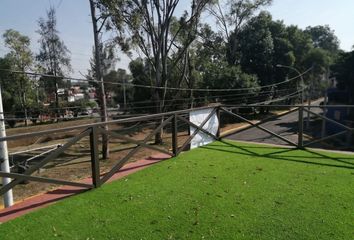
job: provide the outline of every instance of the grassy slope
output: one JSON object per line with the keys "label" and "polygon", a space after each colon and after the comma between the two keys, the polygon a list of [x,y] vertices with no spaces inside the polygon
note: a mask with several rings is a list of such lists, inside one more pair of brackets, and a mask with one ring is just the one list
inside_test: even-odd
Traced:
{"label": "grassy slope", "polygon": [[351,239],[354,235],[354,156],[323,153],[316,153],[232,142],[224,143],[217,142],[207,146],[181,155],[176,159],[169,160],[93,191],[62,201],[50,207],[0,225],[0,239],[217,239]]}

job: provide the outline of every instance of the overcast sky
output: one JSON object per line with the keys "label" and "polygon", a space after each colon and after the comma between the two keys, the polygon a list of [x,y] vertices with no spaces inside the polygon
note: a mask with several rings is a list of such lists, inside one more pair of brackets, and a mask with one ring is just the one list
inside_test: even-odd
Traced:
{"label": "overcast sky", "polygon": [[[72,53],[72,64],[74,71],[73,76],[80,77],[80,72],[85,73],[89,65],[88,60],[91,56],[93,41],[92,29],[89,5],[89,0],[0,0],[0,34],[2,35],[6,29],[13,29],[17,30],[31,38],[33,51],[37,53],[38,47],[38,35],[36,32],[38,26],[37,22],[40,17],[46,17],[46,11],[52,4],[57,10],[58,29],[61,37]],[[340,40],[342,50],[350,51],[354,43],[354,0],[274,0],[272,6],[265,9],[271,12],[275,20],[282,20],[288,25],[292,24],[304,28],[311,25],[312,26],[328,24],[333,29]],[[130,60],[122,54],[116,67],[127,68]],[[0,56],[6,53],[6,49],[1,38],[0,43]],[[189,6],[189,0],[181,0],[181,6]]]}

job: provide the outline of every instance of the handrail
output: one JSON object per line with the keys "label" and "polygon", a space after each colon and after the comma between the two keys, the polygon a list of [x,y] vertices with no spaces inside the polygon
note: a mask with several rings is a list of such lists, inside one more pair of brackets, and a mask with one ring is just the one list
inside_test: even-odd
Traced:
{"label": "handrail", "polygon": [[[13,135],[4,137],[0,137],[0,141],[8,141],[31,137],[40,136],[48,134],[68,132],[74,130],[80,130],[92,127],[99,127],[111,124],[128,123],[130,122],[151,120],[157,118],[178,114],[188,113],[192,111],[212,108],[219,107],[224,107],[228,109],[234,109],[254,107],[261,107],[284,108],[290,108],[288,107],[296,108],[303,107],[303,105],[242,105],[230,105],[214,104],[214,105],[202,107],[188,109],[155,114],[141,116],[122,119],[113,120],[105,122],[92,123],[63,128],[59,128],[48,130]],[[341,107],[354,108],[354,105],[311,105],[305,107],[316,108],[328,108]]]}
{"label": "handrail", "polygon": [[226,107],[229,109],[245,108],[256,107],[266,107],[285,108],[292,107],[297,108],[301,107],[312,108],[337,108],[335,107],[344,108],[354,108],[354,105],[305,105],[270,105],[254,104],[256,105],[251,104],[249,105],[238,105],[240,106],[234,105],[223,105],[221,106]]}
{"label": "handrail", "polygon": [[[220,139],[220,124],[218,127],[218,132],[215,136],[203,127],[215,113],[220,122],[220,112],[223,112],[247,123],[252,127],[255,127],[281,140],[298,148],[303,148],[315,143],[334,138],[349,132],[354,132],[354,128],[348,127],[331,119],[311,111],[307,107],[314,108],[349,107],[354,107],[353,105],[335,105],[317,106],[313,105],[309,106],[299,105],[247,105],[233,106],[218,104],[208,106],[161,113],[102,122],[48,130],[14,135],[0,138],[0,141],[16,140],[16,139],[56,133],[61,133],[74,130],[80,130],[81,132],[59,147],[37,163],[31,166],[22,174],[4,172],[0,171],[0,176],[5,177],[14,178],[11,182],[5,185],[0,188],[0,196],[24,180],[39,182],[59,184],[75,186],[87,188],[96,188],[103,184],[108,180],[127,162],[142,148],[145,148],[173,156],[176,156],[184,150],[196,135],[199,131],[216,139]],[[82,139],[89,136],[90,146],[92,178],[92,184],[81,183],[73,182],[51,178],[32,176],[34,172],[63,153],[70,147]],[[137,145],[117,162],[102,177],[100,174],[100,163],[98,147],[99,134],[106,134],[114,138],[120,139]],[[303,144],[303,113],[304,111],[345,128],[345,131],[329,136],[320,139],[309,143]],[[158,118],[163,121],[141,141],[115,132],[99,128],[108,124],[149,121]],[[288,115],[299,110],[298,124],[299,122],[298,144],[265,127],[261,126],[265,122],[277,117]],[[272,116],[255,123],[237,113],[232,112],[231,109],[246,108],[251,107],[269,107],[273,108],[280,107],[286,107],[291,109],[276,116]],[[171,124],[172,151],[159,148],[148,144],[148,143],[155,135],[169,124]],[[191,127],[196,128],[185,141],[185,138],[181,147],[178,147],[178,119]],[[204,109],[213,109],[203,121],[200,125],[193,123],[183,116],[191,112]]]}
{"label": "handrail", "polygon": [[39,136],[49,134],[57,133],[60,132],[60,133],[74,130],[79,130],[94,127],[98,127],[107,125],[111,124],[126,123],[145,120],[149,120],[162,117],[178,114],[188,113],[192,111],[213,108],[214,108],[220,105],[215,105],[213,106],[208,106],[204,107],[194,108],[183,110],[174,111],[144,116],[135,117],[123,119],[113,120],[105,122],[100,122],[96,123],[79,125],[71,127],[53,129],[49,130],[19,134],[4,137],[0,137],[0,142],[3,141],[17,140],[18,139]]}

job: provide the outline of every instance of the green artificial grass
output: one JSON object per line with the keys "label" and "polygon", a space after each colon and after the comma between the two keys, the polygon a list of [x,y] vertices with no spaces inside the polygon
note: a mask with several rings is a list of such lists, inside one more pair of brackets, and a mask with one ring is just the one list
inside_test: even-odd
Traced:
{"label": "green artificial grass", "polygon": [[105,239],[264,239],[354,239],[354,156],[322,152],[295,150],[251,144],[229,142],[217,142],[183,154],[176,158],[168,160],[95,190],[66,199],[56,204],[0,225],[0,239]]}

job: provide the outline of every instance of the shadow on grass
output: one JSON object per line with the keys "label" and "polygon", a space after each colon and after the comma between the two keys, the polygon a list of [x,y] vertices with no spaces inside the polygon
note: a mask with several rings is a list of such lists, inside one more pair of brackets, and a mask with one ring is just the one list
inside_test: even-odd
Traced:
{"label": "shadow on grass", "polygon": [[[264,158],[272,160],[286,161],[307,164],[318,165],[322,166],[342,168],[349,169],[354,169],[354,163],[349,162],[341,159],[349,159],[354,160],[354,158],[339,158],[333,157],[323,154],[310,150],[306,149],[301,151],[317,155],[317,157],[305,156],[294,155],[296,154],[285,156],[278,156],[277,154],[294,152],[295,151],[299,151],[298,149],[294,148],[285,149],[273,147],[268,148],[262,147],[260,148],[273,149],[279,149],[280,151],[269,153],[265,153],[263,154],[252,151],[252,148],[259,148],[257,147],[253,147],[243,146],[236,143],[234,144],[229,142],[223,141],[219,141],[226,145],[224,146],[219,146],[207,145],[200,148],[230,153],[257,157]],[[320,159],[322,160],[329,161],[332,163],[326,163],[314,161],[310,160],[312,159]],[[231,147],[236,150],[232,150],[222,149],[222,147]],[[340,165],[335,163],[340,163],[346,165]],[[303,159],[310,159],[309,161]],[[242,151],[237,151],[236,149],[240,150]],[[297,158],[303,158],[301,160]]]}

